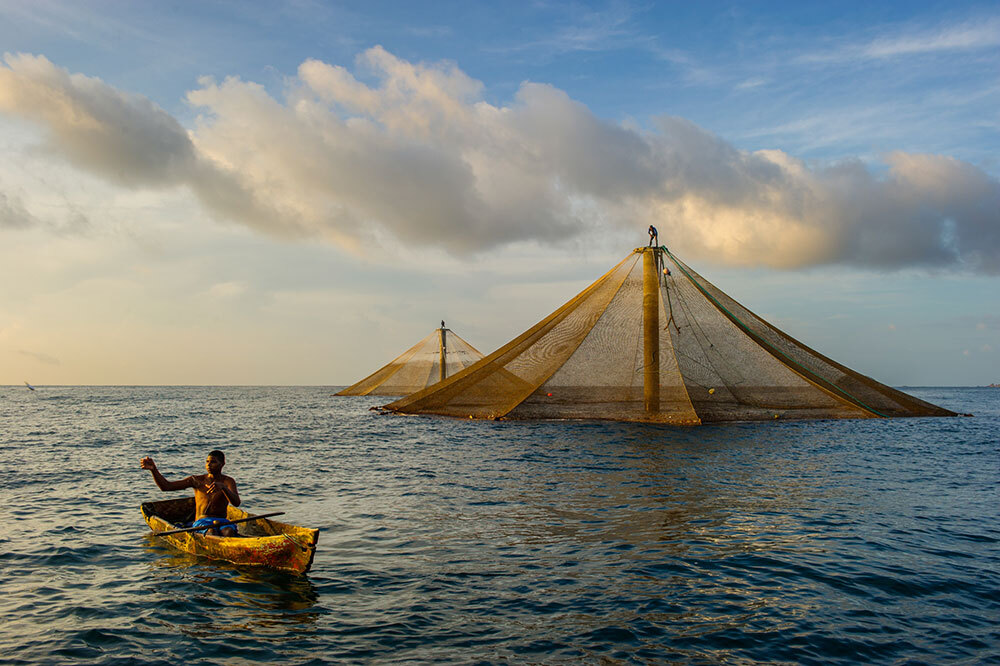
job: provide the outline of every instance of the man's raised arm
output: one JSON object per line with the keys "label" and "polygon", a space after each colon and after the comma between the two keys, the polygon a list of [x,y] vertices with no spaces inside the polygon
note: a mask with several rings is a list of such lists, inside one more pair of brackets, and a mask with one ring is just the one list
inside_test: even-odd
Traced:
{"label": "man's raised arm", "polygon": [[168,481],[158,470],[153,460],[149,456],[140,460],[140,467],[151,471],[154,481],[161,491],[170,491],[183,489],[193,487],[193,480],[190,476],[178,481]]}

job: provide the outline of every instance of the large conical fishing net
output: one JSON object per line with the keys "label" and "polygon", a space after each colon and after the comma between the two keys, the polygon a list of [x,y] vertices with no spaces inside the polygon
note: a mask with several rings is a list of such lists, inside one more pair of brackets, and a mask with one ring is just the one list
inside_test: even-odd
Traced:
{"label": "large conical fishing net", "polygon": [[721,292],[664,248],[639,248],[574,298],[520,336],[473,365],[439,383],[385,406],[389,410],[477,418],[581,418],[692,424],[713,421],[789,418],[853,418],[946,415],[954,413],[913,397],[857,373],[821,355],[778,330]]}
{"label": "large conical fishing net", "polygon": [[336,395],[389,395],[394,396],[407,395],[425,388],[453,375],[468,366],[483,358],[482,354],[463,339],[449,329],[442,326],[385,366],[355,384],[340,391]]}

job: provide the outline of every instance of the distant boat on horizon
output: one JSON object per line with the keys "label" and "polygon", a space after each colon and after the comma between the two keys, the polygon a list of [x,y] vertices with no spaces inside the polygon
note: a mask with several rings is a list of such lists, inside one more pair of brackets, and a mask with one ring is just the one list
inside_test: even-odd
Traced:
{"label": "distant boat on horizon", "polygon": [[26,381],[24,383],[29,390],[33,391],[37,390],[31,384]]}

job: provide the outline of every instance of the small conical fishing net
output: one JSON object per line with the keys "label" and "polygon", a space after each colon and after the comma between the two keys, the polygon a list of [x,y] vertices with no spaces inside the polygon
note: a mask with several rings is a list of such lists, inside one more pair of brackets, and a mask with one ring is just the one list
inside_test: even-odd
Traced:
{"label": "small conical fishing net", "polygon": [[483,358],[482,354],[467,342],[449,329],[443,327],[436,330],[398,357],[361,381],[340,391],[335,395],[387,395],[394,396],[407,395],[425,388],[453,375]]}
{"label": "small conical fishing net", "polygon": [[693,424],[709,421],[752,420],[783,418],[860,418],[898,416],[942,416],[955,414],[867,378],[813,351],[762,320],[714,287],[664,248],[639,248],[573,299],[508,344],[445,381],[385,406],[398,412],[438,414],[466,418],[575,418]]}

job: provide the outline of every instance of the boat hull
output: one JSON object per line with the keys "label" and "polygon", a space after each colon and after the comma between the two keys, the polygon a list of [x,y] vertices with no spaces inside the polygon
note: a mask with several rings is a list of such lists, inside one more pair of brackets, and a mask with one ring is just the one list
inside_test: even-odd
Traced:
{"label": "boat hull", "polygon": [[[259,566],[300,574],[308,572],[314,558],[319,530],[301,527],[268,519],[259,519],[237,525],[242,537],[221,537],[192,532],[185,532],[157,537],[182,551],[242,565]],[[140,507],[143,518],[155,533],[181,528],[194,518],[194,497],[142,503]],[[236,507],[228,506],[228,520],[247,518],[252,515]]]}

